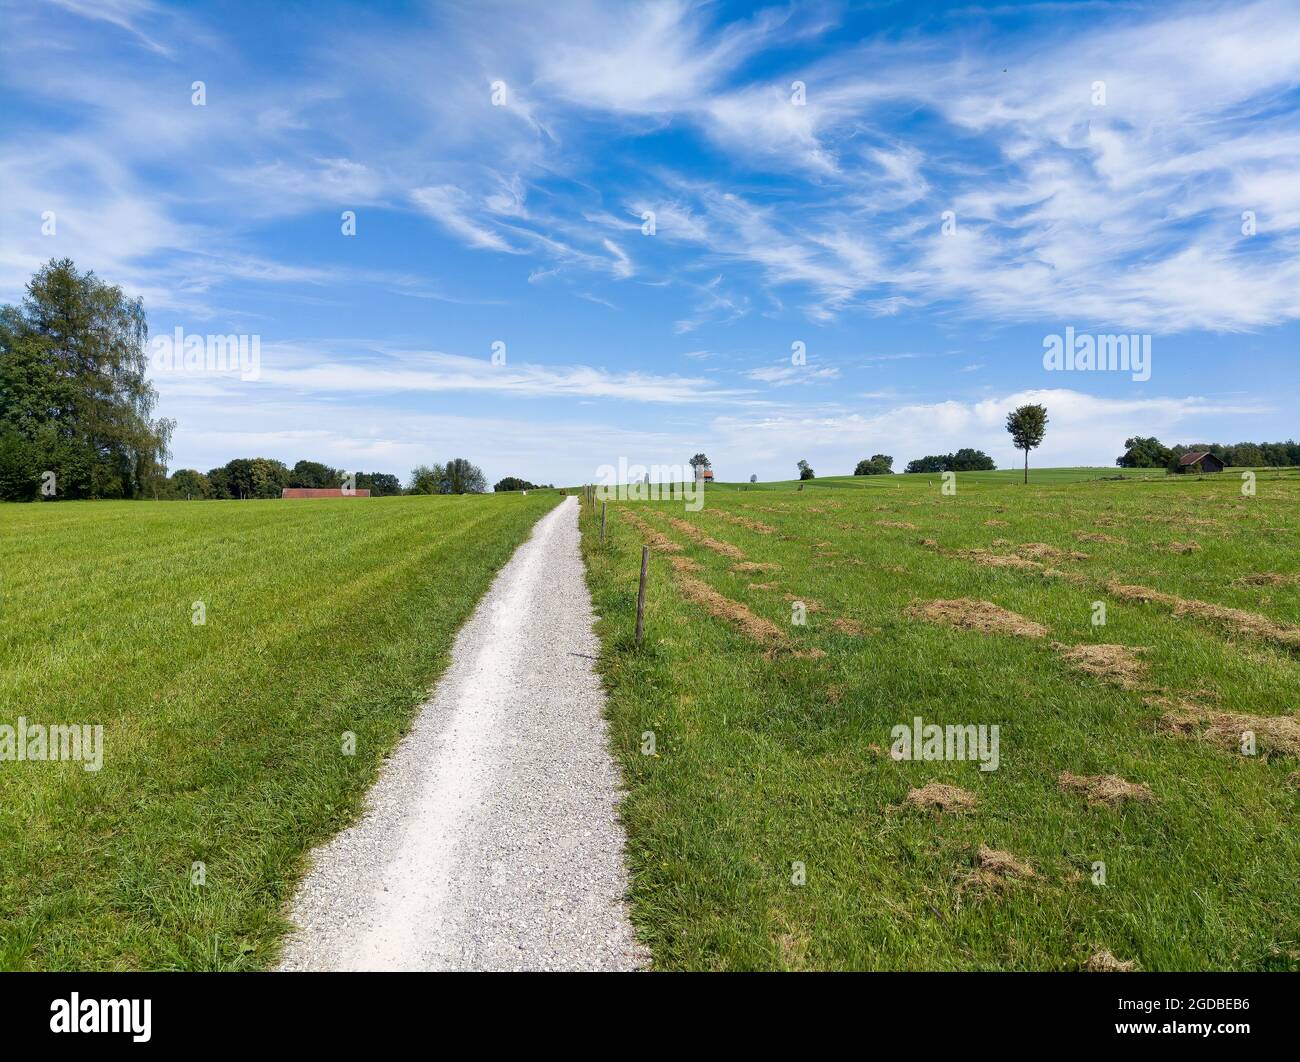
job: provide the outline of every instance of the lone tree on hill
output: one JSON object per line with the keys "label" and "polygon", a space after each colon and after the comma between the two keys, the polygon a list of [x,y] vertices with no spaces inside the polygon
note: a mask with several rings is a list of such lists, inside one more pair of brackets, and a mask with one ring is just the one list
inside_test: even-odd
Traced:
{"label": "lone tree on hill", "polygon": [[815,473],[807,461],[802,459],[798,462],[799,478],[802,481],[810,480],[815,478]]}
{"label": "lone tree on hill", "polygon": [[1028,458],[1030,450],[1039,446],[1044,438],[1048,419],[1046,408],[1039,404],[1030,404],[1019,407],[1007,415],[1006,430],[1011,434],[1014,446],[1025,451],[1024,482],[1028,480]]}

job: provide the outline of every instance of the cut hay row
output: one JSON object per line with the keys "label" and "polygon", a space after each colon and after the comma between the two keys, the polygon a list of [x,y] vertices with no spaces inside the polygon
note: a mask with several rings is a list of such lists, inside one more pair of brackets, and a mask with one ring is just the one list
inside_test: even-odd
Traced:
{"label": "cut hay row", "polygon": [[1294,715],[1262,716],[1206,708],[1189,701],[1162,696],[1154,696],[1147,699],[1147,704],[1164,709],[1163,722],[1173,733],[1195,737],[1228,751],[1241,752],[1246,735],[1253,735],[1257,753],[1263,758],[1269,753],[1293,757],[1300,756],[1300,719]]}
{"label": "cut hay row", "polygon": [[908,615],[928,621],[983,633],[1007,634],[1035,638],[1044,637],[1048,632],[1048,628],[990,602],[967,598],[949,600],[936,600],[914,604],[907,609]]}
{"label": "cut hay row", "polygon": [[1107,586],[1108,592],[1124,601],[1160,604],[1169,607],[1175,616],[1191,616],[1226,628],[1231,631],[1300,650],[1300,627],[1275,621],[1262,614],[1168,594],[1146,587],[1111,582]]}
{"label": "cut hay row", "polygon": [[728,621],[755,642],[770,645],[784,643],[786,635],[776,624],[755,614],[743,604],[726,597],[701,580],[678,568],[675,581],[685,597],[699,605],[712,616]]}
{"label": "cut hay row", "polygon": [[976,806],[977,798],[973,792],[957,786],[934,782],[930,782],[922,787],[911,789],[906,798],[906,804],[916,807],[928,809],[935,809],[941,812],[961,812]]}
{"label": "cut hay row", "polygon": [[1128,781],[1115,775],[1093,776],[1083,776],[1066,771],[1059,774],[1058,785],[1062,791],[1076,793],[1085,797],[1090,806],[1116,808],[1127,801],[1148,802],[1154,800],[1154,794],[1147,785]]}
{"label": "cut hay row", "polygon": [[1134,648],[1122,645],[1085,643],[1071,646],[1053,642],[1053,646],[1072,667],[1091,676],[1096,677],[1125,689],[1139,689],[1144,673],[1144,666],[1136,655],[1148,650],[1144,648]]}
{"label": "cut hay row", "polygon": [[626,507],[622,507],[620,511],[623,518],[639,532],[644,542],[658,552],[671,554],[682,552],[683,548],[680,544],[668,538],[631,511]]}
{"label": "cut hay row", "polygon": [[714,539],[697,527],[687,521],[674,517],[667,517],[668,522],[677,530],[705,548],[724,556],[742,561],[745,557],[744,552],[730,543]]}
{"label": "cut hay row", "polygon": [[746,561],[734,565],[729,569],[732,573],[743,574],[781,571],[781,564],[767,562],[752,562]]}
{"label": "cut hay row", "polygon": [[733,514],[724,510],[711,507],[708,511],[712,515],[738,526],[742,526],[759,534],[767,535],[777,533],[776,528],[762,522]]}

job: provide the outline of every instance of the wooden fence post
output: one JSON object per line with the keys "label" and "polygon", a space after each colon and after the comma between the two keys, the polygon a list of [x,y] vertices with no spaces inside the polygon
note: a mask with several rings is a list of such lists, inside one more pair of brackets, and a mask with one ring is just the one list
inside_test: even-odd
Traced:
{"label": "wooden fence post", "polygon": [[600,540],[603,545],[605,540],[606,516],[607,502],[602,501],[601,518]]}
{"label": "wooden fence post", "polygon": [[637,605],[635,640],[638,644],[642,641],[644,630],[644,609],[649,552],[649,547],[643,545]]}

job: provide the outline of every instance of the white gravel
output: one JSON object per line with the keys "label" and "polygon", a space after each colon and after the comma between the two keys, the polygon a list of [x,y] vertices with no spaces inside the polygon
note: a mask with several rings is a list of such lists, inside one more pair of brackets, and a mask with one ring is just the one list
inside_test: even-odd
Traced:
{"label": "white gravel", "polygon": [[579,548],[577,499],[570,497],[539,521],[457,636],[449,669],[372,787],[363,819],[318,849],[291,907],[295,931],[286,942],[282,970],[632,970],[646,964],[627,917],[623,830],[615,812],[621,782],[607,747],[603,692],[592,669],[598,646]]}

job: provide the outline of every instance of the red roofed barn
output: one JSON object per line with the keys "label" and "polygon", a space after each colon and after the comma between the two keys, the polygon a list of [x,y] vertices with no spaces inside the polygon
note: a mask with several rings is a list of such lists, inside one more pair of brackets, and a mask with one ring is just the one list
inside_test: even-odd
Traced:
{"label": "red roofed barn", "polygon": [[357,489],[345,493],[342,488],[295,488],[287,487],[282,489],[282,499],[322,498],[357,497],[370,497],[370,489]]}

